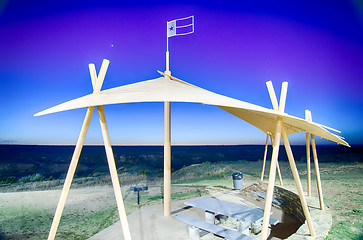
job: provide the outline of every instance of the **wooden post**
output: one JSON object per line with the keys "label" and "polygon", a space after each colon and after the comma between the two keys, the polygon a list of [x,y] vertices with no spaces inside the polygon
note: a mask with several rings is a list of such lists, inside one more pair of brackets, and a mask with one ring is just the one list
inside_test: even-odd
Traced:
{"label": "wooden post", "polygon": [[[277,161],[277,166],[276,164],[277,168],[277,172],[279,177],[280,185],[283,186],[282,178],[281,173],[279,166],[278,159]],[[270,133],[270,137],[272,145],[273,145],[273,139],[271,134]]]}
{"label": "wooden post", "polygon": [[[308,196],[311,196],[311,177],[310,156],[310,133],[307,132],[306,135],[306,147],[307,165],[307,188]],[[309,110],[305,110],[305,118],[308,122],[309,120]]]}
{"label": "wooden post", "polygon": [[265,165],[267,156],[268,144],[269,136],[270,136],[268,132],[267,134],[265,147],[264,154],[263,163],[261,175],[261,180],[262,182],[264,177]]}
{"label": "wooden post", "polygon": [[275,134],[275,139],[273,143],[273,148],[272,153],[270,170],[269,175],[269,179],[268,188],[266,194],[263,222],[261,234],[261,240],[266,240],[267,238],[269,221],[270,217],[271,208],[273,195],[275,178],[276,178],[277,161],[279,153],[280,142],[281,138],[281,134],[282,120],[279,118],[277,122]]}
{"label": "wooden post", "polygon": [[[280,116],[277,121],[275,133],[275,140],[272,142],[273,146],[273,150],[271,160],[271,164],[270,168],[268,188],[266,194],[266,199],[265,204],[263,221],[261,235],[261,240],[267,240],[267,235],[270,215],[274,188],[274,184],[276,176],[277,163],[278,159],[280,142],[281,138],[281,132],[283,125],[282,119]],[[287,92],[288,82],[283,82],[280,95],[280,102],[277,106],[277,99],[271,81],[266,83],[270,97],[272,103],[275,110],[278,108],[279,113],[284,113]]]}
{"label": "wooden post", "polygon": [[[64,207],[75,172],[88,129],[95,106],[92,106],[88,108],[77,143],[73,154],[61,195],[56,211],[48,237],[48,240],[54,240],[56,233]],[[110,172],[120,217],[120,219],[125,240],[131,240],[131,236],[129,228],[120,187],[115,163],[106,123],[103,108],[102,106],[97,106],[101,128]],[[98,77],[97,76],[94,64],[89,64],[89,68],[91,77],[94,94],[98,94],[102,86],[109,63],[108,59],[104,59]]]}
{"label": "wooden post", "polygon": [[[316,175],[318,192],[319,197],[320,209],[323,210],[325,209],[324,204],[322,188],[320,174],[317,152],[316,147],[315,137],[312,133],[311,136],[311,142],[313,151],[314,163]],[[308,121],[312,121],[312,116],[310,111],[307,112],[308,116]]]}
{"label": "wooden post", "polygon": [[283,186],[282,178],[280,169],[278,161],[277,162],[277,171],[279,178],[280,186]]}
{"label": "wooden post", "polygon": [[122,194],[118,176],[116,166],[112,149],[108,132],[104,113],[103,106],[97,106],[99,116],[99,120],[101,127],[104,144],[110,173],[118,210],[121,224],[124,237],[125,240],[131,240],[131,236],[125,209]]}
{"label": "wooden post", "polygon": [[80,133],[78,139],[70,164],[64,184],[58,204],[48,237],[48,240],[53,240],[55,237],[59,223],[61,218],[65,203],[69,193],[70,188],[79,159],[84,143],[92,115],[95,107],[89,107],[86,114]]}
{"label": "wooden post", "polygon": [[170,216],[171,212],[171,125],[171,121],[170,102],[164,102],[164,216]]}
{"label": "wooden post", "polygon": [[279,108],[277,98],[274,90],[273,85],[271,81],[267,81],[269,82],[266,82],[267,87],[271,102],[273,106],[273,109],[277,111],[278,111],[278,106]]}
{"label": "wooden post", "polygon": [[285,148],[288,158],[293,175],[300,199],[303,209],[304,214],[307,222],[310,233],[311,236],[315,236],[315,232],[312,221],[310,215],[308,207],[304,194],[302,186],[298,172],[293,155],[285,129],[284,130],[284,126],[282,129],[282,137],[284,142]]}
{"label": "wooden post", "polygon": [[320,209],[323,210],[325,209],[324,204],[322,188],[321,180],[320,176],[320,172],[319,167],[317,153],[315,139],[315,137],[312,133],[311,138],[311,139],[313,151],[314,162],[316,175],[317,181],[317,185],[319,197]]}
{"label": "wooden post", "polygon": [[[266,83],[271,102],[274,110],[279,111],[279,106],[276,95],[274,90],[273,85],[271,81],[266,82]],[[285,95],[283,96],[284,99],[280,98],[280,103],[284,102],[286,101],[287,89],[288,83],[286,82],[284,82],[282,86],[281,92],[281,96]],[[277,168],[280,184],[282,187],[283,185],[281,173],[279,166],[279,164],[277,161]],[[282,108],[284,112],[285,104],[285,102],[281,107],[281,110]],[[272,134],[271,136],[270,134],[272,146],[273,144]]]}

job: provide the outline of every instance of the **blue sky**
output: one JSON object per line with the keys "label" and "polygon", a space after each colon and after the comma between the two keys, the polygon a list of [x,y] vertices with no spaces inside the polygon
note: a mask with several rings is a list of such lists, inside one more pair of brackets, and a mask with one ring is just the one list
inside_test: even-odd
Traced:
{"label": "blue sky", "polygon": [[[174,37],[170,39],[170,69],[173,75],[208,90],[255,104],[272,108],[265,83],[271,79],[278,94],[283,81],[289,81],[286,108],[286,113],[303,118],[305,109],[312,110],[313,121],[338,129],[350,144],[363,144],[363,99],[362,95],[363,65],[363,5],[357,1],[207,1],[111,1],[41,1],[36,3],[29,1],[0,1],[0,81],[1,93],[0,143],[25,144],[75,144],[87,109],[80,109],[33,118],[35,113],[60,103],[91,93],[92,87],[88,69],[88,63],[95,63],[98,70],[104,58],[110,59],[110,63],[103,87],[105,89],[159,77],[157,70],[165,71],[166,22],[181,17],[195,15],[195,33],[187,36]],[[172,144],[264,144],[265,136],[261,131],[216,107],[198,104],[172,103]],[[112,144],[163,144],[163,103],[137,103],[104,106]],[[94,114],[86,140],[86,144],[102,144],[102,139],[97,114]],[[291,143],[302,144],[305,140],[305,134],[291,135]],[[317,143],[328,144],[324,139]]]}

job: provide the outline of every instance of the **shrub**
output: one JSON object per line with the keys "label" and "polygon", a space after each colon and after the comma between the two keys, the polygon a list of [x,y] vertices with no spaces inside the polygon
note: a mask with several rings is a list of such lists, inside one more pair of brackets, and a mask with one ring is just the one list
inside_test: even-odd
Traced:
{"label": "shrub", "polygon": [[34,182],[38,182],[43,180],[44,178],[44,176],[38,173],[35,174],[26,176],[20,178],[19,181],[19,182],[23,183]]}
{"label": "shrub", "polygon": [[140,171],[139,169],[139,174],[142,175],[149,175],[151,173],[149,169],[141,169]]}
{"label": "shrub", "polygon": [[9,184],[16,183],[18,181],[16,177],[8,177],[5,181],[1,181],[0,183],[3,184]]}

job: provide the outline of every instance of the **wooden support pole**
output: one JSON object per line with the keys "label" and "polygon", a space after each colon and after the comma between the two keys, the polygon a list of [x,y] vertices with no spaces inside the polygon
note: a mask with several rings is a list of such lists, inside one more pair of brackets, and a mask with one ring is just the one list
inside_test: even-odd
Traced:
{"label": "wooden support pole", "polygon": [[65,203],[69,193],[70,188],[79,159],[84,143],[92,115],[95,107],[89,107],[86,114],[76,145],[70,164],[64,184],[58,204],[48,237],[48,240],[54,240],[58,226],[61,218]]}
{"label": "wooden support pole", "polygon": [[273,85],[271,81],[267,81],[269,82],[266,82],[266,84],[268,91],[271,101],[272,105],[274,110],[278,111],[278,103],[276,95],[274,90]]}
{"label": "wooden support pole", "polygon": [[[286,100],[288,83],[287,82],[283,82],[280,96],[280,106],[279,106],[276,95],[274,90],[273,85],[271,81],[266,82],[266,83],[271,102],[274,110],[282,112],[284,112],[285,104]],[[280,169],[279,164],[277,161],[277,168],[280,184],[282,187],[283,185],[282,178]],[[271,136],[270,134],[272,146],[273,144],[272,134]]]}
{"label": "wooden support pole", "polygon": [[280,95],[280,99],[278,111],[282,113],[284,112],[286,101],[287,94],[288,82],[284,82],[283,81]]}
{"label": "wooden support pole", "polygon": [[272,201],[274,188],[274,184],[276,176],[277,162],[279,151],[281,136],[282,120],[279,118],[277,122],[275,134],[275,139],[273,143],[273,148],[272,153],[270,170],[269,177],[268,190],[267,188],[265,204],[263,221],[261,235],[261,240],[266,240],[268,236],[267,237],[268,232],[268,228],[270,216]]}
{"label": "wooden support pole", "polygon": [[280,186],[283,186],[282,178],[280,169],[278,161],[277,162],[277,166],[276,164],[277,168],[277,172],[279,177]]}
{"label": "wooden support pole", "polygon": [[312,221],[310,215],[308,207],[304,194],[302,186],[298,172],[293,155],[289,141],[285,130],[283,126],[282,131],[282,138],[284,142],[285,149],[287,154],[290,165],[298,192],[303,210],[308,226],[310,233],[311,236],[315,236],[315,232]]}
{"label": "wooden support pole", "polygon": [[[283,186],[282,178],[280,169],[279,164],[277,159],[277,164],[276,164],[278,176],[279,176],[279,181],[281,186]],[[270,135],[271,143],[273,146],[273,139],[271,134]]]}
{"label": "wooden support pole", "polygon": [[312,133],[311,138],[311,140],[313,152],[314,162],[316,175],[318,192],[319,196],[320,209],[323,210],[325,209],[324,204],[322,188],[321,180],[320,176],[320,172],[319,168],[318,159],[317,153],[315,139],[315,137]]}
{"label": "wooden support pole", "polygon": [[[310,133],[307,132],[306,135],[306,150],[307,168],[307,188],[308,196],[311,196],[311,170],[310,161],[311,163],[310,156]],[[308,122],[309,120],[309,110],[305,110],[305,118]]]}
{"label": "wooden support pole", "polygon": [[[311,136],[311,142],[313,151],[314,163],[316,175],[318,192],[319,197],[320,209],[323,210],[325,209],[324,204],[322,188],[321,180],[317,154],[316,146],[315,137],[312,133]],[[307,120],[310,121],[312,121],[312,116],[310,111],[308,110],[305,111],[305,112]]]}
{"label": "wooden support pole", "polygon": [[164,102],[164,216],[170,216],[171,212],[171,121],[170,102]]}
{"label": "wooden support pole", "polygon": [[308,133],[306,133],[306,146],[307,164],[307,188],[308,196],[311,196],[311,168],[310,147],[310,134]]}
{"label": "wooden support pole", "polygon": [[263,181],[265,168],[266,161],[267,155],[268,146],[269,136],[271,135],[267,134],[265,147],[264,154],[263,163],[261,175],[261,181]]}
{"label": "wooden support pole", "polygon": [[[268,190],[267,188],[266,197],[263,221],[261,235],[261,240],[267,240],[267,235],[270,215],[273,195],[275,178],[276,178],[276,172],[278,161],[279,150],[281,137],[281,131],[283,127],[283,122],[281,117],[279,117],[276,124],[275,139],[272,143],[273,147],[269,177]],[[288,83],[287,82],[283,82],[280,95],[280,102],[278,106],[276,95],[271,81],[266,83],[272,104],[274,109],[282,113],[284,112],[286,100]]]}
{"label": "wooden support pole", "polygon": [[131,240],[131,236],[127,218],[123,200],[121,189],[117,172],[116,166],[112,149],[108,132],[104,113],[103,106],[97,106],[99,118],[99,122],[100,122],[105,149],[110,173],[118,210],[121,224],[124,237],[125,240]]}

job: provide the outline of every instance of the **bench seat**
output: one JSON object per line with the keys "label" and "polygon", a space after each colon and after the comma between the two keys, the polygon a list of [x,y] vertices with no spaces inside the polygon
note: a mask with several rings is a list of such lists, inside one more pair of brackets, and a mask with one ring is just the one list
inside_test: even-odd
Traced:
{"label": "bench seat", "polygon": [[240,233],[239,232],[224,228],[218,225],[211,224],[206,222],[186,215],[181,214],[177,216],[176,215],[175,219],[190,225],[191,226],[214,234],[229,240],[251,240],[254,239],[244,234]]}

